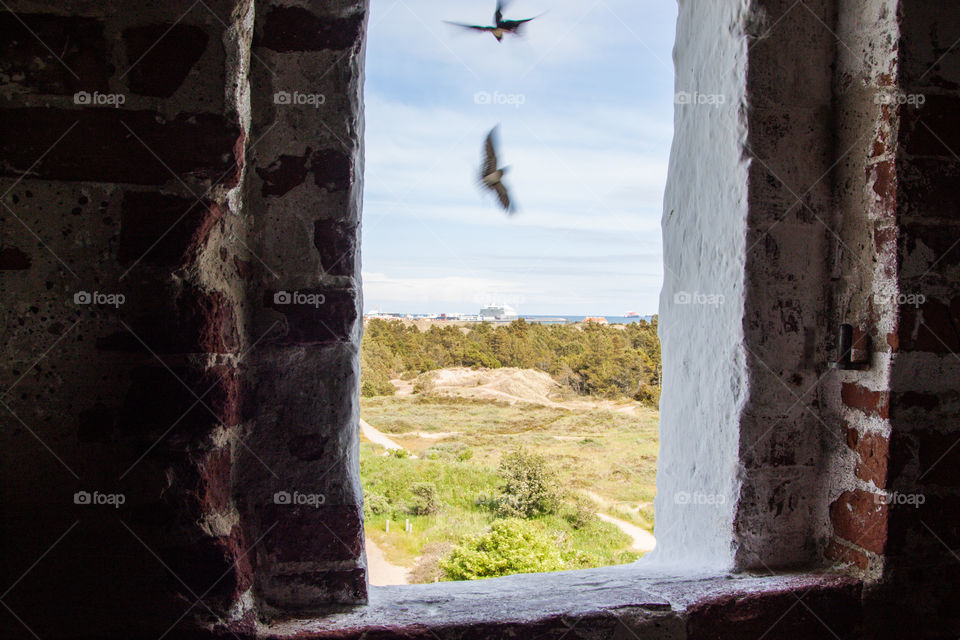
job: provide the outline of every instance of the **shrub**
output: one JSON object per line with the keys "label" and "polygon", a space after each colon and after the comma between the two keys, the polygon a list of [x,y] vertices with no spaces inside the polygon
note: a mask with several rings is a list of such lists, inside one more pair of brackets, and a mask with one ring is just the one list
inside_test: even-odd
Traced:
{"label": "shrub", "polygon": [[535,523],[514,518],[496,521],[487,533],[468,537],[445,558],[438,563],[447,580],[471,580],[522,573],[558,571],[567,567],[561,552],[555,541]]}
{"label": "shrub", "polygon": [[645,405],[655,409],[659,408],[660,397],[661,393],[661,387],[655,386],[643,385],[634,397],[635,400]]}
{"label": "shrub", "polygon": [[364,495],[364,511],[366,517],[382,515],[389,513],[394,509],[387,497],[381,494],[371,492]]}
{"label": "shrub", "polygon": [[390,396],[395,394],[395,388],[387,376],[374,372],[368,372],[365,370],[362,375],[361,395],[365,397]]}
{"label": "shrub", "polygon": [[536,454],[526,453],[522,448],[504,456],[500,463],[499,471],[505,478],[505,483],[501,488],[501,492],[496,501],[496,512],[502,517],[512,517],[529,518],[552,513],[559,502],[560,494],[556,472],[549,467],[544,457]]}
{"label": "shrub", "polygon": [[588,500],[577,494],[566,507],[563,516],[573,529],[578,530],[588,526],[597,519],[593,509],[593,504]]}
{"label": "shrub", "polygon": [[443,504],[438,490],[435,484],[431,482],[417,482],[412,485],[410,490],[414,497],[410,505],[410,512],[415,515],[430,515],[439,512],[442,508]]}

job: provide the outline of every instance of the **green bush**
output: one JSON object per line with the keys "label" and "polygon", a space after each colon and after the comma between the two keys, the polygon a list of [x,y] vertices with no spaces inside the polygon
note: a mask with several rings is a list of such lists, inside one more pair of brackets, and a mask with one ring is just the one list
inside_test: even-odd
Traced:
{"label": "green bush", "polygon": [[517,519],[506,519],[495,522],[487,533],[469,537],[454,548],[451,554],[438,563],[447,580],[470,580],[524,573],[557,571],[566,568],[566,563],[560,549],[554,540],[535,523]]}
{"label": "green bush", "polygon": [[635,400],[645,405],[655,409],[659,408],[661,389],[659,386],[642,385],[640,389],[634,396]]}
{"label": "green bush", "polygon": [[381,494],[371,492],[367,492],[364,496],[364,511],[367,518],[374,516],[383,515],[393,511],[393,506],[387,497]]}
{"label": "green bush", "polygon": [[594,510],[594,505],[588,500],[577,494],[571,502],[565,505],[563,516],[573,529],[578,530],[593,524],[597,519]]}
{"label": "green bush", "polygon": [[499,471],[505,478],[505,482],[496,501],[496,513],[502,517],[530,518],[551,513],[555,510],[560,500],[559,482],[555,470],[549,467],[544,457],[519,449],[504,456],[500,462]]}
{"label": "green bush", "polygon": [[410,505],[410,512],[414,515],[430,515],[439,512],[443,506],[442,500],[435,484],[431,482],[418,482],[411,485],[410,492],[414,497]]}

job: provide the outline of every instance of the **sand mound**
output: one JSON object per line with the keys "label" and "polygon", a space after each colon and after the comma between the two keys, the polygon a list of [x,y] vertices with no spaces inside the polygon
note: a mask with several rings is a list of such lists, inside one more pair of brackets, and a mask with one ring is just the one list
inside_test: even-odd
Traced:
{"label": "sand mound", "polygon": [[548,374],[541,371],[512,368],[486,369],[448,368],[423,374],[420,378],[420,382],[428,393],[443,395],[454,395],[473,398],[504,401],[512,403],[525,402],[540,404],[553,405],[563,388]]}
{"label": "sand mound", "polygon": [[411,396],[416,392],[431,395],[454,396],[500,402],[537,404],[576,411],[593,410],[602,410],[633,415],[653,411],[629,399],[611,400],[588,397],[572,396],[548,374],[543,371],[512,368],[486,369],[448,368],[424,373],[413,382],[401,380],[392,380],[399,396]]}

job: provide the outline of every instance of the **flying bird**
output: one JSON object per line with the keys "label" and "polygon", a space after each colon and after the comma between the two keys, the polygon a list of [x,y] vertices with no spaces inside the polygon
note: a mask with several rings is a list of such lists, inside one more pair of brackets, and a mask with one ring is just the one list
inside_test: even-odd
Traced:
{"label": "flying bird", "polygon": [[483,160],[480,172],[481,185],[495,193],[500,205],[508,214],[513,215],[516,210],[509,193],[502,180],[509,167],[498,167],[496,143],[497,126],[489,132],[485,143]]}
{"label": "flying bird", "polygon": [[446,21],[447,23],[467,29],[482,32],[489,32],[496,38],[498,42],[502,42],[504,35],[508,33],[516,35],[520,35],[521,28],[527,23],[536,18],[531,18],[519,20],[504,20],[502,12],[503,6],[503,0],[498,0],[494,20],[494,26],[472,25],[464,23]]}

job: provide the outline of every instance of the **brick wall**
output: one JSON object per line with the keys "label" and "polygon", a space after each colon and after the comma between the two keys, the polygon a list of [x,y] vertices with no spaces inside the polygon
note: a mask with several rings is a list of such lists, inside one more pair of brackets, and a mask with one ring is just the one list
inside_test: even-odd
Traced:
{"label": "brick wall", "polygon": [[[200,622],[254,638],[256,614],[309,613],[327,604],[361,604],[367,599],[356,442],[359,321],[359,214],[362,189],[362,72],[365,1],[61,3],[19,0],[0,19],[0,289],[5,359],[0,374],[0,464],[4,637],[161,637],[188,637]],[[738,568],[840,563],[866,579],[864,592],[841,582],[816,598],[814,608],[851,638],[926,633],[901,613],[905,604],[922,615],[933,637],[957,631],[954,547],[960,546],[960,433],[955,425],[960,374],[960,248],[954,191],[960,151],[954,108],[960,101],[960,10],[929,0],[849,2],[729,1],[718,13],[735,27],[715,37],[746,38],[745,112],[728,121],[747,125],[744,157],[729,159],[747,182],[744,254],[731,259],[733,277],[711,259],[694,283],[723,278],[744,306],[724,309],[726,337],[743,330],[743,388],[717,376],[701,377],[731,398],[725,441],[740,453],[720,491],[737,485],[731,539]],[[790,588],[755,599],[744,593],[678,604],[675,637],[755,636],[781,619],[789,622],[767,637],[819,637],[822,619],[805,615]],[[828,371],[840,322],[854,324],[857,353],[871,355],[869,371]],[[624,633],[612,617],[596,614],[574,637]],[[440,635],[510,634],[517,630],[499,622],[490,627],[449,628]],[[720,214],[741,225],[743,212],[733,197]],[[855,635],[858,602],[871,609],[866,630]],[[560,618],[535,628],[557,634],[571,631]],[[667,258],[692,258],[678,243]],[[671,469],[697,468],[688,456]],[[714,353],[737,354],[729,341]],[[686,0],[685,20],[698,18]]]}
{"label": "brick wall", "polygon": [[[177,2],[93,3],[80,7],[24,0],[0,16],[0,87],[5,97],[0,114],[0,186],[3,190],[1,258],[5,332],[3,437],[5,572],[10,585],[65,532],[63,539],[3,599],[23,622],[10,627],[47,636],[79,623],[106,631],[127,628],[131,619],[158,636],[175,622],[247,623],[254,599],[285,609],[366,600],[355,426],[360,303],[358,242],[362,165],[361,70],[365,3]],[[119,509],[73,504],[77,491],[120,497]],[[318,508],[295,504],[301,494],[323,501]],[[294,495],[291,505],[274,496]]]}
{"label": "brick wall", "polygon": [[251,346],[242,319],[242,264],[251,259],[242,246],[232,240],[241,212],[233,196],[243,177],[245,145],[242,96],[231,83],[244,36],[243,14],[232,1],[91,3],[17,2],[0,16],[0,202],[0,290],[4,319],[0,449],[2,457],[3,531],[4,637],[70,637],[81,629],[106,635],[127,633],[133,624],[156,638],[179,621],[222,616],[252,584],[251,563],[232,497],[231,470],[243,415],[241,382],[242,354]]}
{"label": "brick wall", "polygon": [[[953,637],[958,631],[955,547],[960,546],[960,479],[955,472],[960,435],[955,416],[958,373],[958,256],[957,202],[954,193],[960,165],[955,109],[960,97],[960,55],[952,48],[960,34],[960,10],[950,4],[923,2],[885,2],[851,12],[847,30],[839,33],[857,44],[838,79],[848,138],[862,136],[856,156],[868,158],[865,173],[850,162],[840,185],[845,222],[843,236],[847,252],[838,293],[836,322],[852,322],[873,344],[871,371],[841,374],[830,390],[847,433],[848,454],[844,458],[847,489],[830,506],[835,535],[827,557],[858,566],[873,583],[866,601],[879,636]],[[906,602],[927,624],[922,629],[896,612]]]}
{"label": "brick wall", "polygon": [[897,327],[896,200],[896,178],[893,171],[901,109],[895,104],[898,42],[897,3],[889,0],[841,6],[837,29],[840,44],[834,75],[837,116],[836,166],[833,181],[839,214],[834,242],[836,253],[832,278],[833,296],[830,323],[833,342],[830,358],[836,359],[836,339],[840,323],[853,324],[854,360],[869,358],[871,365],[868,370],[832,372],[824,380],[824,410],[830,421],[838,425],[844,442],[834,451],[831,469],[838,478],[831,492],[830,516],[835,535],[826,549],[827,559],[854,566],[876,578],[881,570],[886,534],[887,509],[883,506],[890,429],[889,412],[889,375]]}
{"label": "brick wall", "polygon": [[833,2],[805,2],[805,7],[785,0],[754,2],[754,21],[748,34],[747,115],[748,136],[744,152],[750,163],[743,322],[743,343],[749,374],[749,395],[740,420],[739,454],[741,487],[736,516],[737,567],[762,570],[812,562],[825,536],[823,452],[838,437],[819,415],[818,383],[825,371],[829,331],[826,314],[831,253],[831,179],[833,122],[826,116],[832,109],[831,66],[836,54],[835,40],[826,26],[836,23],[836,9]]}

